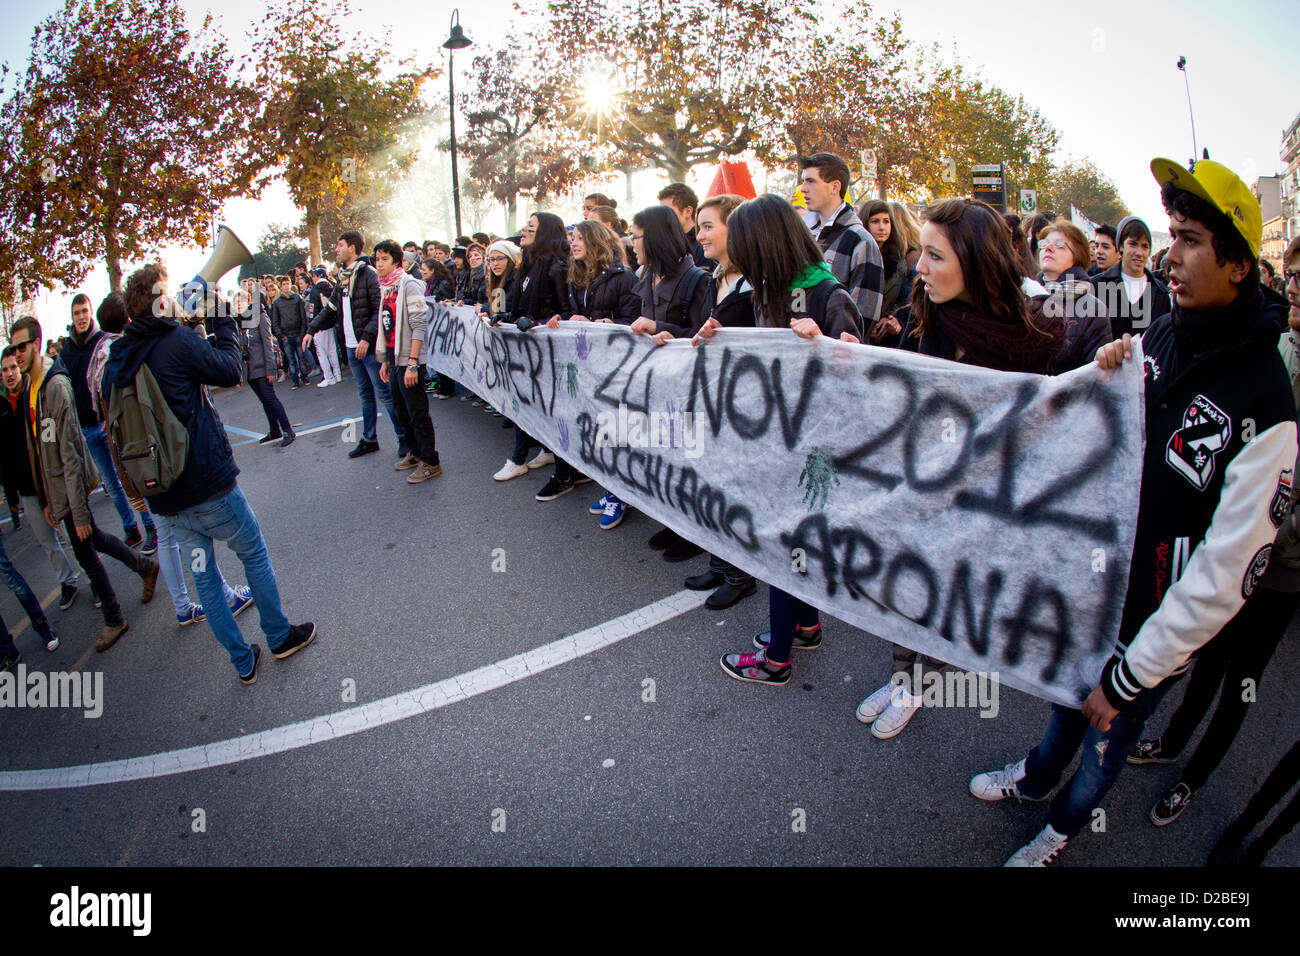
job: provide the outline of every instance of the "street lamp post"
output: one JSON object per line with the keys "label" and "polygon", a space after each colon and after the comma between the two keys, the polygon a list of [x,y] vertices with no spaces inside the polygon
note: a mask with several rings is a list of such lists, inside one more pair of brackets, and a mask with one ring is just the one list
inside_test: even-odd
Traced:
{"label": "street lamp post", "polygon": [[454,51],[468,47],[473,43],[465,34],[459,22],[459,13],[457,8],[452,14],[449,37],[442,45],[449,53],[450,137],[453,196],[456,236],[461,236],[461,215],[454,115],[455,111],[454,94]]}
{"label": "street lamp post", "polygon": [[1187,95],[1189,110],[1189,120],[1191,124],[1191,129],[1193,137],[1193,148],[1192,161],[1190,165],[1194,166],[1198,156],[1198,152],[1190,94],[1190,88],[1186,68],[1186,58],[1180,55],[1177,62],[1177,68],[1184,73],[1185,85]]}

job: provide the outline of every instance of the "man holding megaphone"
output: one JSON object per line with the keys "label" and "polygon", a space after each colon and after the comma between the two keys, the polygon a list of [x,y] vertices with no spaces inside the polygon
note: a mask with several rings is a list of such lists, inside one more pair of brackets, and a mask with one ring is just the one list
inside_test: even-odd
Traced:
{"label": "man holding megaphone", "polygon": [[[236,481],[239,472],[225,430],[204,386],[234,386],[242,380],[243,360],[230,308],[218,308],[211,317],[215,347],[180,325],[175,316],[178,310],[166,293],[167,275],[163,266],[152,263],[130,275],[123,295],[130,320],[121,338],[112,344],[101,387],[108,406],[109,432],[137,490],[148,498],[152,510],[171,519],[178,543],[188,555],[208,625],[229,655],[242,684],[254,684],[261,651],[244,640],[225,599],[213,549],[214,540],[224,540],[242,563],[270,650],[278,660],[291,656],[315,640],[315,624],[290,625],[282,609],[276,578],[258,522]],[[207,282],[221,277],[208,273]]]}

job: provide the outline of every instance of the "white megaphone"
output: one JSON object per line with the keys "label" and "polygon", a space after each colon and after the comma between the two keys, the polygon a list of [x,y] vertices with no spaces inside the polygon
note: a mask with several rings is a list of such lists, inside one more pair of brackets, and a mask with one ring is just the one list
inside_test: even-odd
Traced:
{"label": "white megaphone", "polygon": [[193,315],[204,296],[208,293],[210,284],[215,282],[235,267],[254,263],[254,258],[242,241],[227,226],[221,225],[218,230],[216,242],[213,252],[198,274],[186,284],[181,294],[180,305],[188,314]]}

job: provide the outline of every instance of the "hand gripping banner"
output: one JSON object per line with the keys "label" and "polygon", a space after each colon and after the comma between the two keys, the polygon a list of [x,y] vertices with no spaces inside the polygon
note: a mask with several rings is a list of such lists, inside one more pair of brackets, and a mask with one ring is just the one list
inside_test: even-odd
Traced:
{"label": "hand gripping banner", "polygon": [[1144,439],[1141,350],[1117,372],[1104,372],[1094,364],[1059,377],[996,372],[890,349],[799,337],[787,330],[725,329],[696,348],[681,339],[659,346],[619,325],[564,322],[558,330],[489,326],[471,308],[434,305],[423,359],[500,409],[537,439],[625,502],[758,578],[868,632],[968,670],[996,674],[1001,682],[1047,700],[1077,707],[1097,683],[1118,631],[1136,523]]}

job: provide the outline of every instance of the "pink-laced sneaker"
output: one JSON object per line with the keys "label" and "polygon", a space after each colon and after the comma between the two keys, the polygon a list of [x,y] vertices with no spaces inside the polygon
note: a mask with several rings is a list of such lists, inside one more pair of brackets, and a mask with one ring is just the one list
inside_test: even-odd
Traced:
{"label": "pink-laced sneaker", "polygon": [[779,664],[767,661],[765,649],[754,653],[729,654],[720,657],[720,665],[727,674],[737,680],[775,685],[782,685],[789,682],[791,674],[791,667],[789,663]]}

